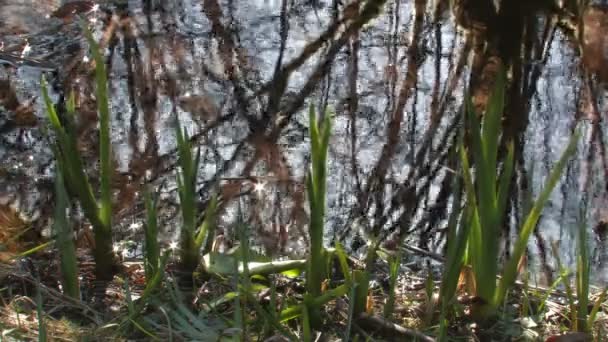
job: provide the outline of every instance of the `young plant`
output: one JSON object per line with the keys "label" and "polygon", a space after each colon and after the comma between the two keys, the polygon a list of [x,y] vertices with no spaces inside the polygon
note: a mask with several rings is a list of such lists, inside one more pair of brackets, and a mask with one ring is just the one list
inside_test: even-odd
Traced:
{"label": "young plant", "polygon": [[578,301],[577,317],[573,317],[574,329],[583,332],[587,332],[589,328],[587,324],[589,296],[589,272],[590,268],[589,253],[587,238],[587,226],[584,222],[584,218],[580,218],[581,222],[579,226],[578,243],[577,254],[576,289]]}
{"label": "young plant", "polygon": [[[216,341],[221,340],[221,330],[225,328],[223,324],[212,324],[211,318],[209,319],[205,310],[200,311],[198,314],[191,310],[191,305],[185,301],[185,299],[179,288],[175,282],[168,282],[168,288],[167,288],[172,305],[165,310],[169,319],[172,331],[177,335],[181,337],[181,340],[198,341]],[[154,320],[146,319],[147,323],[158,328],[165,328],[163,324],[160,324]]]}
{"label": "young plant", "polygon": [[177,175],[178,192],[182,214],[182,226],[180,236],[180,262],[184,270],[189,271],[194,271],[198,265],[200,260],[200,250],[204,242],[213,239],[215,212],[217,208],[218,201],[217,196],[212,197],[205,211],[205,217],[201,227],[197,230],[197,208],[196,203],[197,195],[196,188],[197,178],[200,160],[200,148],[193,153],[192,143],[185,128],[183,129],[176,118],[176,134],[178,149],[178,158],[179,168]]}
{"label": "young plant", "polygon": [[[462,213],[462,217],[458,226],[457,222],[461,212],[459,208],[454,207],[448,222],[447,253],[444,271],[439,295],[441,308],[439,326],[438,341],[444,341],[447,339],[448,317],[448,311],[451,307],[452,301],[454,299],[458,285],[460,276],[464,263],[464,259],[469,231],[470,226],[466,224],[466,217],[470,216],[470,208]],[[458,199],[454,199],[457,207],[460,203],[460,196],[458,191],[457,194]]]}
{"label": "young plant", "polygon": [[95,240],[94,256],[95,260],[96,276],[98,280],[111,280],[114,274],[115,259],[112,251],[111,204],[111,176],[112,172],[111,161],[110,115],[107,91],[107,78],[104,60],[90,30],[83,24],[84,30],[95,62],[96,96],[99,116],[100,164],[100,197],[99,202],[95,197],[94,192],[86,174],[81,155],[77,147],[76,132],[74,123],[75,105],[72,95],[66,104],[67,115],[59,116],[48,94],[45,78],[42,79],[42,91],[50,123],[56,137],[55,156],[58,163],[62,165],[64,178],[69,192],[77,198],[83,211],[93,228]]}
{"label": "young plant", "polygon": [[180,236],[180,261],[185,270],[192,271],[197,267],[199,259],[199,251],[195,244],[196,216],[197,216],[196,199],[197,195],[196,188],[197,176],[200,159],[200,147],[193,156],[191,143],[186,130],[182,130],[181,125],[176,118],[176,133],[178,148],[178,155],[179,169],[177,173],[177,177],[178,191],[182,216],[182,224]]}
{"label": "young plant", "polygon": [[60,256],[61,280],[64,293],[69,296],[75,299],[80,299],[80,294],[78,276],[78,270],[75,243],[74,245],[74,235],[66,215],[69,204],[68,196],[64,185],[63,174],[59,166],[55,176],[55,191],[56,197],[53,227]]}
{"label": "young plant", "polygon": [[311,216],[309,229],[310,239],[310,249],[309,266],[307,276],[307,292],[313,296],[319,296],[321,293],[321,285],[325,276],[324,272],[319,271],[319,265],[325,265],[325,252],[323,246],[325,208],[327,161],[327,154],[331,129],[331,114],[329,111],[325,113],[323,120],[319,122],[312,104],[309,109],[309,115],[310,125],[309,129],[311,144],[311,155],[312,163],[307,180],[307,190]]}
{"label": "young plant", "polygon": [[[606,296],[606,289],[603,290],[595,302],[591,311],[588,310],[589,303],[590,273],[590,263],[589,248],[587,238],[587,226],[584,220],[584,212],[582,209],[581,222],[578,228],[576,275],[576,300],[572,295],[572,291],[569,285],[566,286],[567,291],[570,295],[569,297],[571,306],[572,326],[573,330],[586,333],[590,332],[596,317],[598,311]],[[567,282],[568,277],[562,277],[563,281]]]}
{"label": "young plant", "polygon": [[[323,246],[324,226],[326,195],[327,154],[331,129],[331,114],[328,110],[320,123],[318,119],[314,107],[310,104],[309,113],[309,117],[310,125],[309,129],[311,144],[311,154],[312,164],[306,180],[308,198],[310,209],[310,222],[309,226],[310,248],[309,261],[307,271],[307,282],[306,284],[308,295],[313,298],[318,297],[322,294],[322,284],[326,276],[325,268],[319,265],[326,265],[326,253]],[[310,314],[311,323],[313,327],[319,326],[319,316],[314,308]]]}
{"label": "young plant", "polygon": [[388,297],[384,307],[384,317],[388,320],[390,320],[393,314],[395,305],[395,291],[398,277],[398,273],[401,259],[401,251],[399,250],[396,254],[389,256],[389,286]]}
{"label": "young plant", "polygon": [[[320,307],[328,302],[350,293],[350,298],[354,298],[356,287],[347,260],[347,256],[342,246],[338,243],[336,246],[334,253],[338,260],[342,274],[344,275],[344,284],[325,291],[321,296],[314,298],[308,295],[305,296],[306,306],[302,305],[293,305],[286,308],[280,312],[280,321],[283,322],[299,317],[303,314],[304,309],[313,310]],[[347,329],[345,333],[347,338],[350,333],[350,329],[354,315],[354,300],[351,300],[349,306],[349,318],[347,324]],[[347,342],[348,338],[343,339]]]}
{"label": "young plant", "polygon": [[514,150],[512,142],[507,144],[507,154],[502,163],[502,172],[498,173],[500,165],[498,155],[501,139],[501,122],[504,105],[506,74],[500,71],[496,81],[496,86],[492,94],[481,126],[478,121],[478,117],[469,101],[467,114],[470,123],[472,140],[472,154],[475,164],[475,181],[471,173],[469,159],[463,146],[460,152],[468,206],[470,211],[467,216],[467,222],[469,226],[467,258],[471,264],[475,279],[477,295],[483,302],[475,310],[480,320],[494,316],[498,307],[503,301],[508,290],[516,280],[518,266],[525,252],[530,235],[536,226],[542,210],[559,179],[568,159],[575,151],[578,133],[572,137],[566,149],[550,174],[543,190],[533,205],[520,230],[512,251],[502,271],[502,278],[497,286],[496,279],[499,272],[498,258],[501,229],[505,219],[514,160]]}
{"label": "young plant", "polygon": [[236,229],[240,242],[239,250],[240,252],[240,259],[242,263],[242,272],[237,267],[236,272],[242,274],[238,279],[240,282],[239,286],[240,291],[245,295],[246,303],[251,303],[259,317],[260,317],[268,324],[274,328],[284,336],[290,340],[297,340],[297,337],[293,335],[290,331],[283,326],[278,318],[275,314],[269,312],[260,305],[259,301],[255,297],[251,279],[251,275],[249,267],[250,261],[249,251],[250,253],[248,229],[244,222],[240,204],[239,202],[238,220]]}
{"label": "young plant", "polygon": [[150,278],[147,278],[145,287],[137,301],[130,300],[130,289],[127,281],[125,284],[125,292],[127,296],[128,314],[121,324],[121,329],[127,329],[130,325],[134,325],[138,329],[146,333],[147,331],[138,321],[142,313],[155,294],[157,294],[163,282],[165,267],[169,259],[170,251],[165,251],[161,257],[160,255],[159,263],[157,268]]}
{"label": "young plant", "polygon": [[370,271],[372,268],[375,261],[378,250],[380,246],[380,240],[375,238],[368,247],[365,262],[365,269],[353,271],[353,281],[356,288],[355,293],[355,297],[350,299],[354,302],[354,311],[353,313],[355,318],[367,311],[368,307],[369,285],[371,277]]}
{"label": "young plant", "polygon": [[155,194],[151,194],[148,189],[145,189],[144,194],[144,199],[146,211],[145,239],[144,242],[144,266],[146,278],[148,280],[152,279],[154,274],[156,273],[159,267],[160,259],[160,247],[158,241],[158,234],[157,215],[156,211],[157,205],[157,197]]}

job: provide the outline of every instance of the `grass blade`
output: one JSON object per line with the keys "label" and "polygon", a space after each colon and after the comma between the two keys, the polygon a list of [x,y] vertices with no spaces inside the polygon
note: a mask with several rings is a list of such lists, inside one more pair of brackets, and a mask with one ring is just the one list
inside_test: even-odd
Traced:
{"label": "grass blade", "polygon": [[147,187],[144,191],[144,199],[146,211],[146,216],[144,248],[145,254],[144,259],[146,279],[150,280],[157,271],[160,265],[160,246],[158,241],[158,237],[157,210],[156,212],[158,196],[154,194],[151,194],[149,189]]}
{"label": "grass blade", "polygon": [[56,196],[53,228],[57,237],[57,245],[60,256],[61,279],[63,288],[65,294],[75,299],[80,299],[80,294],[78,276],[78,270],[75,243],[74,245],[74,235],[70,225],[66,216],[66,211],[69,206],[68,196],[65,189],[61,167],[58,166],[55,177],[55,192]]}
{"label": "grass blade", "polygon": [[528,240],[536,225],[540,217],[542,210],[547,202],[552,191],[560,179],[567,162],[574,153],[579,139],[580,134],[577,130],[571,138],[566,148],[548,178],[543,190],[538,198],[535,202],[531,210],[524,223],[516,242],[510,258],[506,264],[500,284],[493,303],[497,305],[502,302],[508,289],[515,281],[517,274],[517,268],[522,256],[526,249]]}
{"label": "grass blade", "polygon": [[106,229],[110,229],[111,225],[112,209],[112,200],[111,177],[112,173],[111,156],[111,147],[110,114],[108,94],[108,83],[105,62],[100,50],[100,47],[94,39],[90,30],[84,21],[82,24],[86,38],[95,62],[96,99],[99,117],[100,151],[100,181],[101,185],[100,214],[100,219],[103,225]]}

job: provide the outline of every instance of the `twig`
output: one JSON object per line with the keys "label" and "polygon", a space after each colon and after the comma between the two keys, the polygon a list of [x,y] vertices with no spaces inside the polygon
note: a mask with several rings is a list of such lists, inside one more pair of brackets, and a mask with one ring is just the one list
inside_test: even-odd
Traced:
{"label": "twig", "polygon": [[[84,303],[80,301],[65,295],[57,290],[50,288],[34,279],[31,275],[27,274],[21,274],[17,272],[10,272],[9,270],[8,274],[21,280],[29,283],[35,286],[39,286],[40,290],[46,294],[51,296],[58,300],[63,302],[68,303],[74,307],[80,308],[84,317],[86,317],[93,322],[98,325],[103,323],[99,317],[101,317],[101,314]],[[0,275],[7,270],[0,267]],[[91,312],[92,316],[86,314],[87,312]]]}
{"label": "twig", "polygon": [[373,332],[381,335],[391,341],[403,341],[405,340],[410,341],[435,342],[435,339],[428,336],[418,331],[406,328],[393,323],[379,316],[363,313],[357,318],[355,323],[361,327],[365,332]]}

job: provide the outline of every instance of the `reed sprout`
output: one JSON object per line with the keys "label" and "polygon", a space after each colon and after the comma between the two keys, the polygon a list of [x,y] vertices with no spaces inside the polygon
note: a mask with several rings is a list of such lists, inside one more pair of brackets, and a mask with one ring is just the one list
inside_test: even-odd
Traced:
{"label": "reed sprout", "polygon": [[331,114],[329,111],[325,113],[324,117],[319,120],[312,104],[309,109],[309,119],[310,125],[309,130],[311,145],[311,156],[312,164],[310,168],[309,174],[306,180],[307,186],[308,199],[310,207],[310,224],[309,228],[310,248],[309,265],[307,275],[307,290],[309,294],[315,297],[321,295],[321,285],[326,275],[318,265],[325,265],[325,251],[323,246],[325,208],[326,195],[327,155],[331,130]]}
{"label": "reed sprout", "polygon": [[144,246],[144,267],[147,280],[152,279],[153,275],[158,271],[160,260],[160,246],[158,240],[158,233],[157,214],[156,210],[158,197],[147,189],[144,192],[144,199],[146,211],[146,221],[144,235],[145,233]]}
{"label": "reed sprout", "polygon": [[55,204],[53,228],[56,235],[57,246],[59,251],[61,274],[61,281],[64,293],[69,296],[75,299],[80,299],[80,293],[78,275],[78,270],[76,252],[74,241],[74,235],[66,214],[69,204],[69,199],[64,184],[63,175],[60,168],[58,168],[55,177],[55,193],[56,197]]}
{"label": "reed sprout", "polygon": [[196,189],[200,159],[200,147],[194,153],[192,143],[185,128],[182,128],[177,118],[175,130],[176,134],[178,149],[178,159],[179,169],[177,172],[177,177],[178,191],[182,216],[182,227],[180,235],[180,262],[185,271],[194,271],[200,262],[201,251],[201,247],[205,246],[204,254],[211,249],[212,242],[215,230],[214,229],[215,216],[218,204],[218,196],[212,196],[205,211],[204,219],[200,227],[196,228],[197,220],[197,199],[198,195]]}
{"label": "reed sprout", "polygon": [[107,91],[107,78],[105,64],[99,47],[88,28],[83,24],[84,31],[92,53],[95,63],[96,94],[99,120],[100,168],[100,197],[97,201],[85,170],[83,160],[77,146],[76,130],[74,120],[76,110],[73,94],[68,98],[65,115],[59,115],[49,96],[45,79],[42,79],[42,91],[51,128],[55,134],[55,157],[62,170],[67,189],[78,201],[85,215],[93,227],[95,242],[94,254],[96,269],[96,275],[99,280],[111,280],[113,276],[116,262],[112,250],[112,196],[111,181],[112,169],[111,162],[110,115]]}
{"label": "reed sprout", "polygon": [[[327,264],[326,256],[326,252],[323,246],[326,195],[327,167],[327,153],[329,145],[329,139],[331,132],[331,114],[328,110],[323,117],[318,119],[312,103],[309,108],[309,132],[311,144],[311,157],[312,163],[306,181],[308,198],[310,209],[310,221],[309,228],[310,250],[309,260],[307,270],[307,295],[314,299],[322,295],[322,284],[326,276],[325,267],[319,267]],[[309,317],[312,327],[318,327],[320,323],[318,308],[309,307],[310,313]]]}
{"label": "reed sprout", "polygon": [[590,300],[589,301],[590,289],[590,268],[591,264],[590,260],[587,226],[584,219],[585,210],[581,208],[580,221],[578,226],[575,283],[575,290],[573,290],[569,283],[569,278],[558,257],[557,256],[558,264],[563,274],[560,278],[565,286],[570,308],[571,326],[572,330],[586,333],[590,332],[600,307],[606,297],[606,288],[603,289],[595,301],[591,310],[589,310]]}
{"label": "reed sprout", "polygon": [[[534,203],[521,228],[509,258],[503,268],[501,281],[497,284],[496,280],[499,273],[499,244],[502,226],[506,217],[514,160],[514,149],[512,143],[506,143],[506,155],[502,161],[499,160],[499,152],[501,145],[501,122],[504,106],[506,76],[505,72],[500,72],[483,118],[480,124],[469,100],[466,113],[471,129],[471,149],[475,167],[475,180],[472,174],[467,152],[463,146],[460,150],[467,204],[464,217],[468,232],[466,257],[472,266],[477,294],[483,303],[475,309],[480,319],[486,319],[495,315],[497,309],[502,303],[508,290],[515,283],[518,268],[526,249],[528,240],[553,189],[559,180],[567,161],[575,150],[579,134],[574,134],[565,150],[548,177],[544,188]],[[456,245],[460,250],[452,253],[460,255],[465,244]],[[461,261],[456,258],[450,261],[457,264]]]}

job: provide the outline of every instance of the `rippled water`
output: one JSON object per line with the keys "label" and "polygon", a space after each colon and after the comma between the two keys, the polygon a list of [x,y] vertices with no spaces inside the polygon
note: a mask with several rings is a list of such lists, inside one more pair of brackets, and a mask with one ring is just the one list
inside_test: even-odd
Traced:
{"label": "rippled water", "polygon": [[[256,188],[244,196],[256,238],[269,252],[301,253],[305,246],[306,209],[302,183],[308,161],[307,104],[335,109],[330,159],[328,242],[343,238],[356,246],[358,231],[352,224],[367,216],[367,224],[385,232],[408,231],[408,244],[438,251],[443,244],[444,222],[450,207],[453,160],[449,157],[458,132],[463,87],[473,85],[476,104],[483,104],[488,64],[479,63],[479,36],[456,25],[456,17],[432,1],[387,1],[380,15],[361,26],[351,7],[338,1],[203,0],[133,1],[103,3],[99,8],[84,0],[71,7],[97,29],[96,37],[102,40],[111,73],[113,147],[116,161],[116,222],[126,227],[141,219],[140,186],[148,180],[157,185],[166,180],[161,210],[167,223],[166,240],[171,241],[176,223],[173,122],[175,113],[201,147],[203,163],[200,174],[201,199],[207,198],[218,182],[226,199]],[[563,261],[572,265],[579,208],[586,202],[597,270],[604,269],[603,222],[607,222],[604,99],[602,67],[605,62],[603,34],[608,15],[603,6],[593,7],[586,12],[586,31],[579,45],[568,9],[535,12],[521,4],[524,15],[520,53],[512,55],[513,79],[505,121],[506,132],[517,140],[519,158],[513,191],[512,234],[520,219],[522,194],[529,188],[538,193],[545,176],[559,156],[578,121],[584,133],[576,156],[552,197],[530,246],[535,265],[544,259],[552,265],[551,242],[557,240]],[[32,2],[5,0],[0,1],[0,17],[13,19],[0,25],[3,48],[0,52],[2,92],[0,116],[1,196],[6,203],[18,196],[22,209],[38,216],[41,228],[50,212],[53,164],[45,133],[39,81],[44,72],[53,86],[55,101],[73,89],[78,96],[80,142],[89,165],[95,168],[96,126],[90,62],[83,37],[71,11],[53,12],[61,7],[60,1]],[[229,233],[234,200],[229,203],[220,225]],[[604,272],[594,272],[597,283],[605,283]],[[513,32],[498,32],[496,36],[505,41]],[[119,235],[132,238],[135,233],[127,229]],[[279,236],[288,226],[288,241]],[[17,104],[6,99],[14,92]]]}

